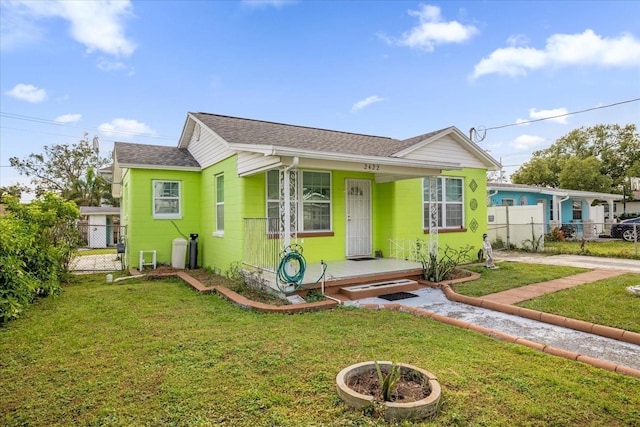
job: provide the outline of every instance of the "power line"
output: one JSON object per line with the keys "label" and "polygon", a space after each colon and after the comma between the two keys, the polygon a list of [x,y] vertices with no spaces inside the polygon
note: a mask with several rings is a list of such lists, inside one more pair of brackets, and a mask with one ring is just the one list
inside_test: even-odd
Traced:
{"label": "power line", "polygon": [[[102,132],[106,132],[108,131],[93,127],[82,127],[59,122],[52,120],[45,119],[3,112],[0,111],[0,116],[8,118],[26,121],[35,123],[39,123],[59,126],[87,130],[87,129]],[[148,138],[176,141],[176,137],[165,136],[146,133],[120,130],[108,130],[109,133],[121,134],[123,135],[138,136]]]}
{"label": "power line", "polygon": [[521,125],[526,124],[568,116],[601,109],[608,108],[619,105],[640,101],[640,98],[637,98],[628,100],[601,106],[594,107],[578,111],[561,114],[538,119],[531,120],[515,123],[492,127],[486,128],[486,131]]}

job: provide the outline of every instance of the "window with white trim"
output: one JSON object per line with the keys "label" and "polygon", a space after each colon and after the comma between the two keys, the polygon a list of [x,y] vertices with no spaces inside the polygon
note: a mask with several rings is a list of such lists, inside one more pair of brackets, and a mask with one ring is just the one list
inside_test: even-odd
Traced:
{"label": "window with white trim", "polygon": [[153,217],[159,219],[181,219],[181,181],[172,181],[152,180],[153,192]]}
{"label": "window with white trim", "polygon": [[572,203],[572,214],[573,212],[572,219],[575,220],[582,220],[583,215],[582,202],[580,201],[575,201],[575,199]]}
{"label": "window with white trim", "polygon": [[216,208],[216,232],[220,233],[224,231],[224,174],[219,175],[215,176]]}
{"label": "window with white trim", "polygon": [[302,171],[302,195],[301,199],[302,203],[302,231],[331,231],[331,176],[330,172]]}
{"label": "window with white trim", "polygon": [[[464,225],[464,209],[463,178],[440,177],[436,177],[436,194],[437,200],[433,200],[437,205],[437,222],[438,228],[462,228]],[[423,228],[429,229],[430,207],[430,178],[423,178]]]}
{"label": "window with white trim", "polygon": [[280,204],[279,199],[280,195],[279,170],[273,170],[266,172],[267,176],[266,183],[266,207],[268,222],[268,231],[271,233],[277,233],[279,230],[279,208]]}
{"label": "window with white trim", "polygon": [[[299,195],[297,208],[298,216],[298,231],[331,231],[331,173],[322,171],[299,171],[297,191]],[[278,231],[278,226],[280,203],[280,180],[279,171],[274,170],[266,172],[266,208],[270,232]]]}
{"label": "window with white trim", "polygon": [[502,201],[502,206],[515,206],[515,199],[511,198],[503,198]]}

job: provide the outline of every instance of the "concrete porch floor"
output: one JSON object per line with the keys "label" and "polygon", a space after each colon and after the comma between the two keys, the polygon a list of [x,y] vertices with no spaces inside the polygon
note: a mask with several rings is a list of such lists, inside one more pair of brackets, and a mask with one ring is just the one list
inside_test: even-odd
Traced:
{"label": "concrete porch floor", "polygon": [[[325,291],[330,294],[338,292],[341,287],[359,284],[378,282],[406,278],[417,278],[422,275],[422,263],[388,258],[374,258],[360,261],[347,259],[326,262],[327,266],[324,279]],[[323,283],[321,278],[322,272],[321,262],[307,264],[303,282],[303,287],[313,288],[313,284],[317,282],[316,288],[320,288]],[[267,281],[275,284],[275,273],[263,272],[263,278]]]}

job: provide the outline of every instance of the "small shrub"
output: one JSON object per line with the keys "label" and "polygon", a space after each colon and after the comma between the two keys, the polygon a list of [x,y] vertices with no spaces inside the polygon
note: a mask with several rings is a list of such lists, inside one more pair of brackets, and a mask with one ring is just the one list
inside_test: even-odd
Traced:
{"label": "small shrub", "polygon": [[469,245],[457,250],[447,245],[443,255],[439,260],[438,257],[438,253],[434,251],[430,253],[428,259],[422,258],[421,262],[423,267],[423,273],[424,279],[433,282],[440,282],[451,277],[458,265],[472,259],[470,255],[474,248],[475,247]]}
{"label": "small shrub", "polygon": [[551,231],[551,232],[546,235],[546,241],[555,242],[557,242],[566,241],[564,232],[559,229],[558,227],[554,227]]}
{"label": "small shrub", "polygon": [[80,213],[74,203],[66,201],[54,194],[48,192],[42,199],[38,199],[28,204],[20,204],[17,198],[10,196],[4,196],[1,201],[6,204],[6,214],[0,218],[0,323],[18,318],[35,298],[58,294],[60,290],[60,281],[68,271],[70,259],[79,241],[79,232],[76,227],[76,221]]}
{"label": "small shrub", "polygon": [[375,365],[381,390],[382,396],[384,401],[392,401],[392,393],[401,377],[401,366],[395,363],[392,364],[389,371],[386,375],[383,375],[382,371],[377,361],[374,361]]}

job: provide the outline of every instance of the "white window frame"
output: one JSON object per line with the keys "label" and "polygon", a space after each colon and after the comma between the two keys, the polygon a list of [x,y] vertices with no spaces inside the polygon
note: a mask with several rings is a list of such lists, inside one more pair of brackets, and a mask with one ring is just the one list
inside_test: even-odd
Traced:
{"label": "white window frame", "polygon": [[[181,199],[182,194],[181,181],[177,180],[152,180],[152,215],[154,219],[182,219],[181,208]],[[162,213],[158,213],[156,209],[156,200],[177,200],[178,212]],[[164,184],[167,183],[178,184],[178,196],[156,196],[156,186]]]}
{"label": "white window frame", "polygon": [[516,199],[514,198],[503,198],[501,204],[501,206],[516,206]]}
{"label": "white window frame", "polygon": [[[215,218],[216,229],[213,235],[220,236],[224,235],[224,173],[222,173],[215,175],[214,180],[215,184],[214,186],[216,211],[215,209]],[[222,200],[220,200],[220,190],[222,190]],[[222,184],[222,188],[220,189],[220,184]],[[219,218],[221,214],[222,218]]]}
{"label": "white window frame", "polygon": [[[583,204],[581,200],[573,200],[572,203],[572,220],[575,221],[582,221],[584,216]],[[577,219],[576,216],[580,216]]]}
{"label": "white window frame", "polygon": [[[297,232],[302,233],[317,233],[332,232],[333,210],[333,192],[332,175],[331,171],[317,170],[297,170],[298,175],[296,180],[297,184],[296,192],[297,192]],[[322,200],[304,201],[304,173],[314,173],[327,174],[329,178],[329,200]],[[312,203],[319,204],[324,204],[328,205],[329,219],[329,229],[304,229],[304,207]],[[280,178],[279,173],[271,175],[277,177],[278,183],[278,199],[269,199],[269,170],[265,174],[265,205],[266,217],[271,225],[270,219],[275,217],[269,217],[269,205],[277,202],[279,208],[279,198],[281,193],[280,186]],[[269,230],[270,233],[278,230]],[[280,219],[279,215],[277,218]]]}
{"label": "white window frame", "polygon": [[[298,188],[299,194],[298,201],[299,199],[298,220],[298,232],[332,232],[332,200],[333,196],[332,183],[332,175],[330,171],[306,170],[300,170],[298,180],[299,184]],[[320,200],[304,201],[304,176],[309,173],[320,174],[324,174],[328,175],[329,187],[329,196],[328,200]],[[329,227],[326,229],[310,229],[308,230],[304,228],[304,207],[313,204],[328,205],[329,223]]]}
{"label": "white window frame", "polygon": [[[447,229],[458,230],[465,228],[465,202],[464,181],[463,177],[438,176],[437,179],[439,183],[440,190],[440,194],[437,195],[438,200],[436,202],[438,206],[438,229],[441,230]],[[447,180],[455,180],[460,181],[461,197],[461,201],[447,201],[446,186]],[[447,226],[447,205],[459,205],[461,208],[461,221],[459,225],[453,225]],[[429,229],[429,218],[425,216],[425,211],[429,213],[428,205],[430,202],[426,193],[426,186],[429,182],[429,178],[423,178],[422,185],[423,202],[422,206],[423,220],[423,229]]]}
{"label": "white window frame", "polygon": [[[265,194],[266,204],[265,209],[267,221],[267,229],[269,233],[279,233],[278,224],[280,218],[279,212],[280,200],[280,172],[277,170],[271,170],[266,172],[265,173]],[[269,175],[275,176],[276,182],[276,198],[269,198]],[[269,216],[270,211],[269,206],[273,207],[275,204],[276,210],[276,216]]]}

